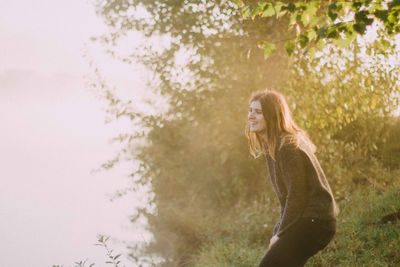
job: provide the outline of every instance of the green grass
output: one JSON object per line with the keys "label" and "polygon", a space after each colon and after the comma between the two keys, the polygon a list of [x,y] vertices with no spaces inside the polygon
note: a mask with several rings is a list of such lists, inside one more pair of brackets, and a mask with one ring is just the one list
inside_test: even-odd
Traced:
{"label": "green grass", "polygon": [[[338,224],[337,233],[334,239],[326,249],[316,255],[307,263],[306,267],[317,266],[325,267],[334,266],[352,267],[365,266],[400,266],[400,220],[384,224],[380,222],[381,218],[386,215],[400,210],[400,182],[383,192],[366,187],[356,192],[340,204],[342,210],[338,218]],[[256,266],[264,255],[266,248],[266,243],[270,237],[270,232],[276,214],[268,216],[264,213],[262,207],[256,205],[245,208],[241,207],[229,212],[218,224],[211,226],[208,234],[208,239],[193,257],[193,267],[239,267]]]}
{"label": "green grass", "polygon": [[310,260],[309,266],[400,266],[400,220],[393,222],[384,224],[380,222],[382,217],[400,210],[400,185],[394,186],[384,193],[380,193],[373,190],[366,190],[355,193],[344,205],[343,212],[340,214],[338,222],[338,231],[335,240],[327,249]]}
{"label": "green grass", "polygon": [[264,250],[260,246],[250,245],[244,240],[238,240],[234,242],[233,241],[217,240],[212,245],[205,247],[203,251],[201,251],[198,257],[194,266],[198,267],[202,266],[217,267],[240,267],[255,266],[254,263],[258,261]]}

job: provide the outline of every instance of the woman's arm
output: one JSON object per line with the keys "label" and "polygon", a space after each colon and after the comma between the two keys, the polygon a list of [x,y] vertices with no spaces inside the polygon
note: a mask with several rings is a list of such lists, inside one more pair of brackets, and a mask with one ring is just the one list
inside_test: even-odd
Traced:
{"label": "woman's arm", "polygon": [[304,210],[308,200],[308,194],[309,196],[307,181],[307,157],[303,151],[293,145],[284,145],[278,154],[278,163],[282,173],[282,177],[287,190],[287,194],[283,212],[279,228],[276,235],[280,236],[292,226],[301,216]]}

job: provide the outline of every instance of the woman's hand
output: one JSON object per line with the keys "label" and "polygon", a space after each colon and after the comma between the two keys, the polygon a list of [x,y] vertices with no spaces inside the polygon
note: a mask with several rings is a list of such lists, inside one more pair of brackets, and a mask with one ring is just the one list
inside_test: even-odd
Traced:
{"label": "woman's hand", "polygon": [[268,248],[269,250],[273,244],[277,242],[276,241],[280,238],[276,235],[272,236],[272,238],[270,240],[270,242]]}

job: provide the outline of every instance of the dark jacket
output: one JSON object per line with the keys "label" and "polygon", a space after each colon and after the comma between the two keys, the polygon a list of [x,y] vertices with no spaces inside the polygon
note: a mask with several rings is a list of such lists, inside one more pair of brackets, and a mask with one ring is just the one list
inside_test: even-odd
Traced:
{"label": "dark jacket", "polygon": [[278,198],[281,205],[281,214],[280,219],[274,228],[274,234],[281,236],[302,217],[309,217],[328,220],[335,219],[338,212],[334,198],[331,190],[324,173],[316,157],[306,142],[300,138],[299,145],[291,144],[284,144],[277,152],[276,161],[267,155],[267,163],[273,188]]}

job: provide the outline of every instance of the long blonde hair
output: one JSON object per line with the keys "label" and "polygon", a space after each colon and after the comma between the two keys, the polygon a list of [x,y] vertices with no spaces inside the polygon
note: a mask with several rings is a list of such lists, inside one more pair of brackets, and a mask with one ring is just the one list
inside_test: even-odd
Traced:
{"label": "long blonde hair", "polygon": [[262,138],[260,133],[250,131],[249,126],[249,122],[247,121],[245,132],[246,134],[251,155],[256,158],[263,154],[267,154],[275,160],[277,151],[284,143],[292,143],[298,146],[301,138],[307,143],[313,152],[316,150],[314,145],[303,130],[294,122],[292,115],[284,96],[280,93],[274,90],[268,90],[255,92],[251,97],[249,103],[255,101],[259,101],[261,105],[263,115],[266,122],[266,141]]}

